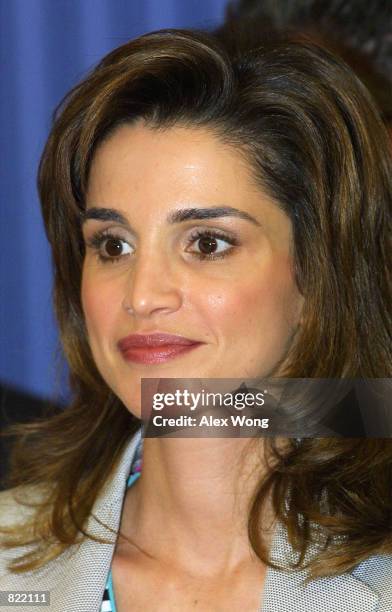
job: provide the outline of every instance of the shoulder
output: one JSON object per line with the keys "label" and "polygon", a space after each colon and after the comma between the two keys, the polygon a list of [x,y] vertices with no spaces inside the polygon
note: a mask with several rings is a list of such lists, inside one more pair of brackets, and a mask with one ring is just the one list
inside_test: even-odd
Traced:
{"label": "shoulder", "polygon": [[12,527],[33,517],[36,509],[36,503],[42,501],[43,495],[43,487],[24,486],[6,490],[0,492],[0,535],[2,527]]}
{"label": "shoulder", "polygon": [[[37,516],[37,510],[49,510],[53,501],[53,489],[56,489],[56,483],[41,482],[36,484],[23,484],[14,488],[0,491],[0,547],[1,545],[1,527],[11,527],[21,523],[25,523]],[[112,507],[113,505],[121,509],[119,505],[122,501],[121,495],[126,485],[126,480],[129,475],[131,465],[134,460],[139,459],[141,455],[142,443],[141,428],[135,434],[131,435],[122,452],[118,464],[108,480],[104,485],[98,496],[94,510],[105,516],[108,512],[108,506]]]}
{"label": "shoulder", "polygon": [[[31,550],[29,545],[18,544],[18,540],[22,532],[21,527],[27,525],[29,529],[33,532],[33,526],[37,512],[37,502],[40,506],[44,498],[44,488],[36,486],[20,486],[13,489],[4,490],[0,492],[0,583],[9,572],[8,564],[21,555]],[[15,543],[10,547],[6,545],[10,538]]]}
{"label": "shoulder", "polygon": [[380,612],[392,610],[392,554],[374,555],[362,562],[353,570],[352,575],[356,578],[364,583],[372,589],[379,597],[379,608]]}
{"label": "shoulder", "polygon": [[23,485],[10,489],[5,490],[0,492],[0,534],[2,527],[12,526],[30,519],[35,515],[37,508],[46,503],[50,492],[50,486],[43,483],[37,485]]}

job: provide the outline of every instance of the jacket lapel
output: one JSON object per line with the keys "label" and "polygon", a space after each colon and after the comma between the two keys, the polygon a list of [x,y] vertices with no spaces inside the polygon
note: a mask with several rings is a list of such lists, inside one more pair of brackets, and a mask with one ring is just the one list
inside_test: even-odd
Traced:
{"label": "jacket lapel", "polygon": [[[307,574],[306,570],[283,571],[272,568],[268,568],[260,606],[260,612],[303,612],[377,612],[379,597],[368,585],[349,572],[336,576],[326,577],[314,580],[306,585],[304,581]],[[295,561],[296,555],[288,541],[287,534],[280,523],[276,530],[272,544],[272,558],[278,564]],[[307,559],[314,553],[315,549],[313,546],[308,552]]]}
{"label": "jacket lapel", "polygon": [[379,597],[368,585],[356,578],[351,574],[347,573],[334,577],[323,578],[311,582],[305,587],[303,583],[304,572],[293,572],[279,571],[269,568],[262,598],[260,612],[306,612],[377,612]]}
{"label": "jacket lapel", "polygon": [[[116,532],[119,527],[127,480],[135,453],[141,438],[141,430],[139,430],[126,445],[117,469],[113,477],[105,486],[95,504],[93,512],[87,524],[87,531],[96,536],[110,540],[112,544],[103,544],[87,539],[79,545],[75,545],[44,567],[38,570],[21,574],[8,574],[0,578],[0,590],[50,591],[50,606],[34,606],[35,610],[43,612],[99,612],[114,549],[116,536],[94,519],[95,516]],[[14,557],[28,549],[25,548],[9,551],[9,558]],[[14,612],[25,612],[26,607],[13,607]]]}

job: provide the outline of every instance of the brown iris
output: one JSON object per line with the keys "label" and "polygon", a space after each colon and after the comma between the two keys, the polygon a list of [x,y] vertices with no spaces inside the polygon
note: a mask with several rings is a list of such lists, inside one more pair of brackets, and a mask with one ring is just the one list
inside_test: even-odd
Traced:
{"label": "brown iris", "polygon": [[210,249],[215,247],[216,249],[217,242],[215,238],[206,236],[207,237],[200,238],[198,242],[199,242],[201,252],[205,253],[206,254],[210,254]]}
{"label": "brown iris", "polygon": [[111,238],[106,241],[105,245],[105,249],[108,255],[114,257],[121,255],[122,249],[122,245],[121,241],[115,238]]}

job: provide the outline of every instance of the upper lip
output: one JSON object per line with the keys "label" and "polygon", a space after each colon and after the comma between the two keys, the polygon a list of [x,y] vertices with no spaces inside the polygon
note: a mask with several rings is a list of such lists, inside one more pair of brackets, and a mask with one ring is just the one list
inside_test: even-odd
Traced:
{"label": "upper lip", "polygon": [[122,339],[118,342],[118,346],[121,351],[125,351],[131,348],[138,347],[157,347],[167,345],[182,345],[184,346],[198,343],[198,341],[181,336],[157,332],[159,333],[145,334],[132,334]]}

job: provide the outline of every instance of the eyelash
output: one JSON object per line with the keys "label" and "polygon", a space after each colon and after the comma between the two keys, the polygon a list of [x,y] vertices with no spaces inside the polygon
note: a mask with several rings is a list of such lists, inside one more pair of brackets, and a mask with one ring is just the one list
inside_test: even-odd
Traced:
{"label": "eyelash", "polygon": [[[87,242],[87,246],[94,249],[98,258],[101,263],[115,263],[124,257],[123,255],[115,256],[104,256],[100,251],[102,245],[106,240],[113,239],[122,242],[126,242],[126,240],[120,236],[110,231],[105,230],[96,232]],[[234,247],[239,244],[237,239],[222,232],[215,230],[204,229],[202,230],[198,229],[193,232],[187,241],[187,247],[196,242],[200,239],[205,237],[223,240]],[[201,261],[222,259],[232,253],[233,249],[232,247],[222,253],[214,254],[193,253],[193,255],[197,257]]]}

